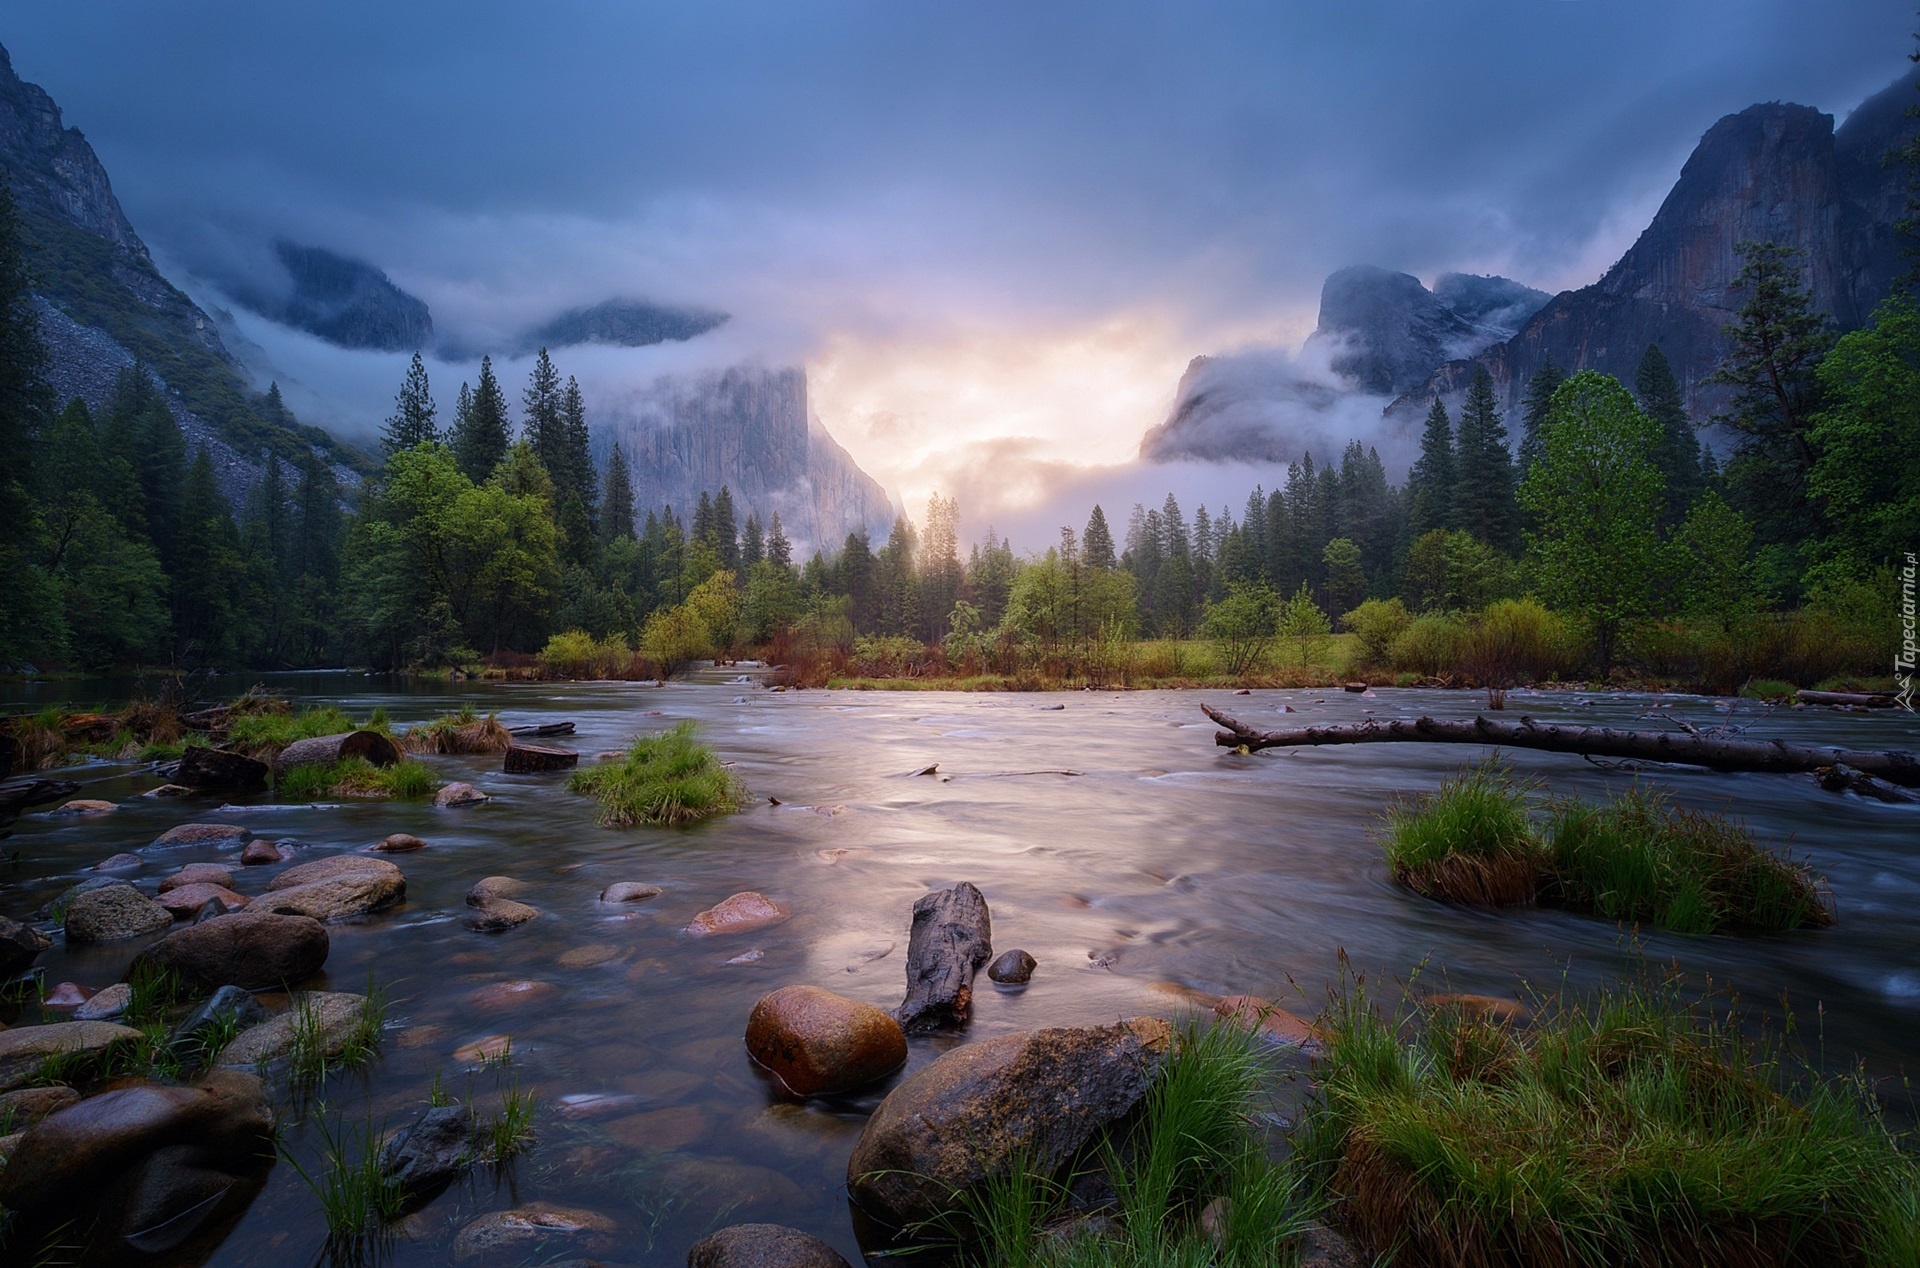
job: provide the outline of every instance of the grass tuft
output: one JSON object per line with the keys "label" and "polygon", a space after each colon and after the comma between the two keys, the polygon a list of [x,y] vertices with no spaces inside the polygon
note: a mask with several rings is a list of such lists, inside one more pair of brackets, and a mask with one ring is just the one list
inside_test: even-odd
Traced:
{"label": "grass tuft", "polygon": [[1388,811],[1382,839],[1393,879],[1426,896],[1481,906],[1494,906],[1531,901],[1540,882],[1540,852],[1529,821],[1526,789],[1516,784],[1504,764],[1489,762],[1468,768],[1430,796],[1399,804]]}
{"label": "grass tuft", "polygon": [[1337,995],[1320,1021],[1328,1039],[1320,1065],[1321,1089],[1294,1138],[1296,1167],[1313,1192],[1339,1206],[1351,1231],[1371,1250],[1404,1265],[1660,1265],[1911,1264],[1919,1242],[1911,1220],[1920,1203],[1920,1171],[1883,1122],[1871,1085],[1862,1077],[1822,1078],[1766,1041],[1744,1039],[1738,1010],[1684,999],[1672,982],[1625,986],[1570,1002],[1542,1001],[1525,1035],[1494,1017],[1444,1009],[1427,1019],[1385,1017],[1358,983]]}
{"label": "grass tuft", "polygon": [[408,752],[449,755],[460,754],[493,754],[505,752],[511,742],[511,734],[495,713],[480,716],[470,704],[455,713],[449,713],[409,729],[401,739]]}
{"label": "grass tuft", "polygon": [[685,824],[738,810],[745,803],[746,791],[740,780],[722,765],[712,750],[694,738],[693,723],[682,722],[667,732],[635,738],[622,759],[575,772],[568,781],[570,791],[594,795],[601,803],[600,823],[615,827]]}
{"label": "grass tuft", "polygon": [[355,756],[331,763],[302,763],[280,773],[276,785],[277,795],[288,801],[309,800],[330,796],[411,798],[431,795],[439,785],[432,769],[411,757],[387,767],[375,766],[364,758]]}
{"label": "grass tuft", "polygon": [[397,1178],[384,1172],[380,1165],[380,1145],[383,1132],[371,1122],[350,1123],[321,1109],[313,1118],[320,1134],[322,1155],[314,1175],[283,1144],[280,1152],[318,1200],[329,1231],[329,1262],[359,1262],[362,1243],[404,1212],[404,1192]]}

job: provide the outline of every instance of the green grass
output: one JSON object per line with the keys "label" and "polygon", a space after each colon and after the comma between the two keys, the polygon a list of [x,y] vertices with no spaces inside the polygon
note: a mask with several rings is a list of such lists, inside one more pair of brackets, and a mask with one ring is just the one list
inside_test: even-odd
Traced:
{"label": "green grass", "polygon": [[568,781],[570,791],[592,795],[601,802],[600,822],[608,826],[678,825],[736,811],[745,803],[746,791],[740,780],[722,765],[713,750],[696,740],[692,722],[682,722],[667,732],[635,738],[622,759],[575,772]]}
{"label": "green grass", "polygon": [[1349,1229],[1371,1250],[1401,1265],[1635,1265],[1914,1264],[1920,1254],[1920,1170],[1883,1123],[1872,1086],[1864,1077],[1824,1078],[1765,1039],[1747,1041],[1737,1009],[1685,1000],[1674,985],[1627,985],[1568,1002],[1540,1000],[1531,1030],[1522,1033],[1491,1017],[1444,1009],[1427,1016],[1385,1017],[1358,984],[1338,994],[1320,1022],[1328,1038],[1318,1071],[1322,1086],[1293,1140],[1302,1182],[1343,1211]]}
{"label": "green grass", "polygon": [[534,1141],[533,1118],[538,1100],[536,1091],[521,1088],[517,1074],[508,1074],[503,1090],[500,1112],[475,1125],[476,1154],[497,1166],[505,1164],[530,1146]]}
{"label": "green grass", "polygon": [[1676,808],[1659,792],[1633,787],[1600,805],[1564,800],[1552,803],[1546,835],[1549,875],[1541,899],[1615,920],[1649,923],[1685,933],[1709,933],[1732,929],[1774,931],[1833,924],[1833,914],[1823,888],[1801,865],[1761,848],[1748,828],[1720,817]]}
{"label": "green grass", "polygon": [[356,1262],[363,1257],[355,1252],[361,1243],[404,1212],[404,1193],[397,1179],[381,1171],[379,1156],[383,1131],[370,1120],[351,1124],[321,1108],[313,1118],[321,1137],[321,1155],[314,1175],[282,1143],[281,1154],[317,1199],[329,1233],[329,1263]]}
{"label": "green grass", "polygon": [[326,705],[293,712],[268,709],[234,714],[227,735],[227,747],[254,754],[277,751],[298,740],[339,734],[357,729],[358,725],[338,706]]}
{"label": "green grass", "polygon": [[1795,696],[1796,688],[1792,683],[1775,679],[1755,679],[1744,685],[1739,693],[1742,697],[1761,700],[1790,700]]}
{"label": "green grass", "polygon": [[[1271,1160],[1257,1118],[1273,1076],[1266,1048],[1241,1026],[1185,1026],[1137,1116],[1093,1145],[1058,1175],[1017,1160],[963,1195],[958,1212],[933,1227],[961,1246],[966,1262],[992,1268],[1225,1268],[1290,1262],[1289,1243],[1305,1229],[1309,1209],[1293,1176]],[[1073,1210],[1069,1196],[1074,1181],[1096,1171],[1104,1174],[1115,1197],[1098,1211]],[[1211,1207],[1213,1228],[1203,1227],[1200,1216]],[[1076,1227],[1074,1217],[1094,1216]]]}
{"label": "green grass", "polygon": [[288,801],[311,800],[328,796],[383,797],[411,798],[431,795],[439,786],[433,771],[422,762],[409,758],[387,767],[375,766],[364,758],[355,756],[331,763],[302,763],[280,773],[276,785],[277,795]]}
{"label": "green grass", "polygon": [[401,739],[407,751],[443,754],[485,754],[502,753],[509,747],[511,736],[504,724],[500,723],[496,713],[480,714],[469,704],[456,712],[444,714],[427,722],[411,727]]}
{"label": "green grass", "polygon": [[364,998],[344,1037],[333,1039],[324,1020],[306,995],[298,1000],[287,1055],[289,1081],[296,1090],[306,1091],[319,1086],[335,1071],[356,1069],[367,1064],[378,1054],[390,1001],[387,991],[370,981]]}
{"label": "green grass", "polygon": [[1530,901],[1539,883],[1540,850],[1530,825],[1527,790],[1514,782],[1507,767],[1495,761],[1470,767],[1447,781],[1433,795],[1397,804],[1388,811],[1381,838],[1393,879],[1427,896],[1486,906]]}

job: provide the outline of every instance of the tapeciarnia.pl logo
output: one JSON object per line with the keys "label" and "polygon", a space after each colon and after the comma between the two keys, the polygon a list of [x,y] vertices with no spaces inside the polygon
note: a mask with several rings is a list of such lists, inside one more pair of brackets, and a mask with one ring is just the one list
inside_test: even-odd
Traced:
{"label": "tapeciarnia.pl logo", "polygon": [[1900,613],[1902,641],[1895,659],[1894,675],[1899,688],[1897,703],[1911,713],[1915,711],[1914,684],[1917,653],[1920,649],[1916,642],[1916,602],[1915,598],[1916,556],[1915,552],[1906,552],[1905,565],[1900,571],[1901,589]]}

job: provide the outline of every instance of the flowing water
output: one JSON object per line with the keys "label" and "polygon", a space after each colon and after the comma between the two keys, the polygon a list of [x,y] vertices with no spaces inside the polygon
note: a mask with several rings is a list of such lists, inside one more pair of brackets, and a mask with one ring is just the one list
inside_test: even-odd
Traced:
{"label": "flowing water", "polygon": [[[0,913],[24,918],[108,854],[138,848],[180,821],[237,821],[257,837],[298,839],[307,859],[411,832],[430,848],[395,858],[408,877],[405,906],[335,929],[323,989],[364,990],[370,979],[394,996],[383,1053],[365,1072],[334,1076],[285,1143],[310,1168],[320,1149],[314,1121],[397,1126],[423,1106],[432,1080],[487,1106],[508,1079],[538,1091],[537,1145],[504,1173],[480,1172],[427,1207],[383,1254],[394,1265],[447,1263],[451,1234],[477,1214],[535,1200],[601,1212],[621,1227],[608,1261],[681,1264],[692,1241],[716,1225],[758,1219],[804,1227],[859,1261],[844,1185],[846,1157],[883,1088],[833,1102],[794,1103],[756,1072],[740,1041],[754,1000],[781,985],[810,982],[890,1009],[902,997],[909,908],[927,889],[970,880],[989,898],[995,951],[1022,946],[1040,962],[1025,990],[981,986],[968,1037],[1186,1008],[1177,990],[1262,994],[1310,1014],[1340,971],[1337,952],[1377,978],[1447,982],[1456,990],[1512,995],[1526,982],[1588,987],[1666,960],[1762,1003],[1786,997],[1835,1065],[1860,1055],[1873,1075],[1897,1076],[1920,1052],[1920,809],[1822,793],[1809,778],[1659,768],[1650,776],[1685,806],[1731,811],[1829,877],[1839,918],[1833,929],[1764,937],[1631,935],[1601,920],[1549,909],[1484,913],[1429,902],[1390,884],[1373,833],[1393,798],[1428,791],[1474,754],[1463,747],[1387,744],[1236,756],[1215,746],[1202,698],[1260,726],[1398,716],[1470,717],[1484,702],[1476,693],[1382,689],[1375,698],[1321,691],[1012,694],[772,692],[715,674],[691,684],[441,685],[320,674],[269,680],[301,703],[337,702],[359,717],[381,704],[400,726],[470,703],[512,725],[571,719],[583,757],[690,717],[753,794],[745,813],[687,829],[608,829],[558,775],[504,776],[498,758],[427,758],[442,779],[468,780],[494,799],[471,809],[370,801],[323,809],[135,798],[159,781],[143,769],[95,764],[70,773],[120,809],[94,818],[30,815],[17,824]],[[307,1263],[319,1256],[325,1232],[312,1194],[284,1161],[207,1264]],[[1634,726],[1726,722],[1726,702],[1699,698],[1514,692],[1508,716]],[[1909,713],[1763,712],[1743,701],[1758,734],[1861,747],[1920,747],[1920,728]],[[739,936],[693,939],[682,931],[693,914],[740,890],[758,890],[792,910],[787,923]],[[463,926],[468,887],[494,874],[522,880],[540,918],[500,935]],[[1512,766],[1557,794],[1601,795],[1633,777],[1563,755],[1512,753]],[[46,952],[47,979],[101,987],[121,976],[133,944]],[[467,1069],[454,1050],[492,1034],[512,1036],[511,1068]],[[663,896],[614,912],[596,901],[605,885],[626,879],[663,886]],[[142,882],[207,855],[175,850],[150,862]],[[915,1040],[910,1070],[956,1040]],[[239,887],[261,891],[274,868],[247,868]],[[520,980],[544,984],[503,998],[487,987]]]}

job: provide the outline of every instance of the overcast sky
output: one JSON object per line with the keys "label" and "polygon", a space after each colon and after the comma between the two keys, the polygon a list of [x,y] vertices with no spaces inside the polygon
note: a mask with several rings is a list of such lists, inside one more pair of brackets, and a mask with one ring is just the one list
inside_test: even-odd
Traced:
{"label": "overcast sky", "polygon": [[[1758,100],[1798,100],[1840,115],[1905,70],[1913,6],[1888,0],[1277,0],[1262,3],[996,2],[761,3],[757,0],[311,3],[10,0],[0,30],[21,77],[43,85],[99,151],[132,220],[170,271],[213,275],[280,234],[368,259],[431,304],[441,330],[486,343],[565,307],[621,294],[725,308],[739,321],[717,354],[809,363],[816,409],[862,464],[917,505],[931,488],[970,489],[981,506],[980,464],[1016,452],[1041,465],[1123,462],[1165,410],[1188,357],[1256,344],[1296,345],[1312,326],[1320,282],[1334,267],[1366,261],[1417,272],[1501,272],[1551,291],[1592,281],[1645,224],[1704,128]],[[344,361],[248,327],[347,423],[372,408],[365,383],[388,383],[385,360]],[[634,376],[664,365],[635,354]]]}

